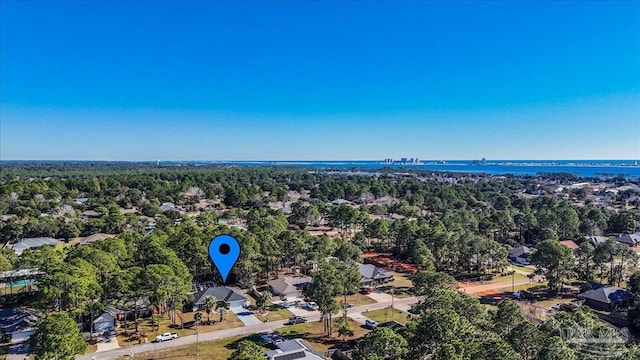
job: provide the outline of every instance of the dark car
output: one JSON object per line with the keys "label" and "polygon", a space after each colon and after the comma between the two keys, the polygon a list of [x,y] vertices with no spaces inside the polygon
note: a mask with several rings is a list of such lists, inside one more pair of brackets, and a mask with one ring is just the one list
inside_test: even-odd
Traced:
{"label": "dark car", "polygon": [[307,322],[307,319],[305,317],[299,316],[293,316],[291,317],[290,317],[288,322],[285,324],[291,325],[296,324],[303,323]]}
{"label": "dark car", "polygon": [[108,328],[103,332],[102,336],[105,338],[109,339],[117,335],[117,333],[115,329],[113,328]]}

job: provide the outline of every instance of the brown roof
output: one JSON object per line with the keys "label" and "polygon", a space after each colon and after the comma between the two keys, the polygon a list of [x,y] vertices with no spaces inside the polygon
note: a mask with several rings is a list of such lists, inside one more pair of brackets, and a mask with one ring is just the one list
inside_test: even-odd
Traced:
{"label": "brown roof", "polygon": [[579,247],[574,241],[570,240],[566,240],[564,241],[560,241],[561,244],[564,245],[572,250],[578,249]]}

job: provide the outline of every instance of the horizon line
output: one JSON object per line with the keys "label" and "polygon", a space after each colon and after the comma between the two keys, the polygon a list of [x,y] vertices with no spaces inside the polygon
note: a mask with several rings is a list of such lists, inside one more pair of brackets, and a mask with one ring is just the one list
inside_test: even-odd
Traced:
{"label": "horizon line", "polygon": [[[221,159],[217,160],[207,159],[148,159],[136,160],[114,159],[0,159],[0,162],[95,162],[122,162],[135,163],[158,162],[204,162],[213,163],[236,162],[369,162],[374,161],[385,162],[386,159],[316,159],[312,160],[308,159],[270,159],[266,160],[250,159]],[[568,161],[640,161],[640,157],[636,158],[608,158],[604,159],[590,158],[565,158],[547,159],[521,158],[517,159],[499,158],[492,159],[484,158],[487,161],[493,162],[500,161],[543,161],[547,162]],[[481,161],[483,158],[466,158],[448,159],[444,158],[434,159],[421,159],[418,157],[404,157],[405,160],[418,159],[419,163],[426,162],[453,161]],[[388,157],[394,161],[399,161],[404,158],[396,158]]]}

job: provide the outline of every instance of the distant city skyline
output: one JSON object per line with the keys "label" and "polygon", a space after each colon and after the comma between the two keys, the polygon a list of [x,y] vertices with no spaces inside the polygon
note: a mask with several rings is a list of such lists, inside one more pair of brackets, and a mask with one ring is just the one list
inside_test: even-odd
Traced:
{"label": "distant city skyline", "polygon": [[563,160],[640,159],[640,2],[493,1],[317,2],[146,1],[136,2],[90,1],[2,1],[0,20],[0,160],[105,160],[110,161],[233,160],[378,160],[416,157],[426,160],[490,159],[509,160]]}

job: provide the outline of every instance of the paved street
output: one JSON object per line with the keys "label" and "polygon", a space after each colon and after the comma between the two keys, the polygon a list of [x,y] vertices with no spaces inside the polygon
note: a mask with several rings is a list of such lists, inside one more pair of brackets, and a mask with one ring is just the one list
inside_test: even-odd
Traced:
{"label": "paved street", "polygon": [[[103,352],[79,356],[75,358],[79,360],[90,360],[95,357],[96,360],[100,360],[115,359],[119,357],[138,354],[163,349],[196,343],[196,335],[190,335],[171,341],[160,343],[153,343],[131,346]],[[217,340],[237,336],[273,331],[284,326],[286,320],[281,320],[251,325],[230,329],[209,332],[200,334],[199,339],[200,342]],[[391,305],[391,296],[387,294],[382,294],[375,300],[383,300],[375,304],[371,304],[352,308],[348,310],[348,315],[357,322],[362,324],[366,319],[366,312],[369,311],[385,308]],[[461,290],[470,294],[474,294],[506,288],[512,285],[511,279],[496,283],[468,286]],[[395,308],[406,311],[410,308],[412,304],[418,302],[418,298],[413,297],[401,299],[395,298],[393,302]],[[295,313],[304,316],[310,321],[320,321],[320,314],[316,311],[310,312],[305,310],[294,308],[290,308]],[[520,279],[513,282],[516,286],[529,283],[530,279]]]}
{"label": "paved street", "polygon": [[[103,352],[77,356],[76,359],[81,360],[90,360],[93,358],[100,360],[115,359],[119,357],[138,354],[163,349],[196,343],[196,335],[190,335],[174,340],[161,343],[153,343],[131,346]],[[223,330],[203,333],[198,336],[200,342],[217,340],[236,336],[273,331],[284,326],[286,320],[276,321]],[[386,302],[351,308],[348,312],[349,316],[361,317],[360,313],[366,310],[374,310],[384,308],[390,305],[392,302]],[[417,302],[417,298],[407,298],[403,299],[396,299],[394,303],[398,307],[408,308],[412,304]],[[321,315],[317,314],[306,315],[309,321],[319,321]]]}

